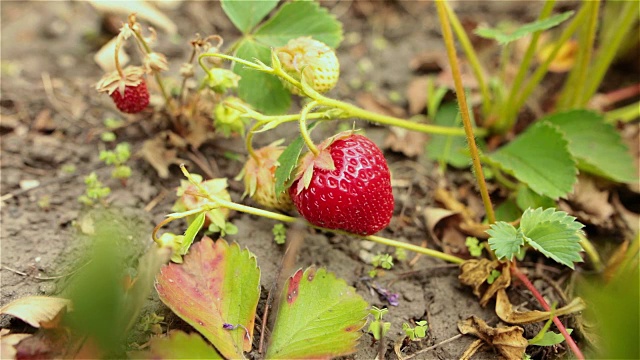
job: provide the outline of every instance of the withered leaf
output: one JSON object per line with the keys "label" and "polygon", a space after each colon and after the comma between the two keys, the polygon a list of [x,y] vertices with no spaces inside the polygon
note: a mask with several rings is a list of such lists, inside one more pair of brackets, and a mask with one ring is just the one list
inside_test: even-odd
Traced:
{"label": "withered leaf", "polygon": [[16,317],[36,328],[41,327],[41,323],[48,323],[55,319],[60,312],[71,306],[70,300],[61,298],[42,296],[27,296],[13,301],[0,309],[0,314],[8,314]]}
{"label": "withered leaf", "polygon": [[395,127],[390,127],[389,132],[384,142],[383,148],[389,148],[396,152],[400,152],[409,157],[414,157],[423,154],[425,150],[425,145],[427,138],[426,134]]}
{"label": "withered leaf", "polygon": [[[525,324],[543,321],[547,321],[552,314],[551,312],[534,310],[530,311],[522,312],[514,310],[512,305],[504,289],[500,289],[497,293],[496,300],[496,313],[501,320],[511,324]],[[559,316],[565,315],[584,310],[586,306],[585,302],[580,298],[576,297],[567,305],[554,311],[552,315]]]}
{"label": "withered leaf", "polygon": [[[499,290],[503,290],[510,285],[511,277],[510,271],[507,263],[502,263],[496,260],[492,261],[485,259],[471,259],[464,262],[461,266],[461,273],[458,278],[464,284],[473,287],[473,293],[480,298],[480,304],[484,307],[488,302]],[[501,275],[496,278],[492,284],[488,284],[487,280],[490,276],[493,270],[501,271]]]}
{"label": "withered leaf", "polygon": [[500,327],[494,328],[487,325],[485,321],[472,315],[471,317],[458,323],[459,331],[464,334],[470,334],[475,336],[495,348],[501,355],[507,359],[520,360],[524,355],[528,342],[523,335],[524,329],[518,326],[504,327]]}

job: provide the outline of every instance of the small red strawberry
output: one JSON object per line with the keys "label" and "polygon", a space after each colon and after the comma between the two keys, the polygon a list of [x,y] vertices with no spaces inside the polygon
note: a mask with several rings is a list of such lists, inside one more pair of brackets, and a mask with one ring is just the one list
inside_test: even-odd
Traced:
{"label": "small red strawberry", "polygon": [[350,131],[346,131],[326,140],[318,147],[319,153],[316,157],[310,152],[302,159],[296,178],[289,190],[289,194],[300,214],[312,224],[322,227],[343,230],[363,235],[371,235],[385,228],[389,223],[393,213],[394,203],[388,166],[381,150],[369,139],[361,135],[357,135]]}
{"label": "small red strawberry", "polygon": [[138,113],[148,106],[149,102],[149,94],[146,83],[143,76],[145,71],[140,67],[130,66],[121,71],[114,71],[105,75],[96,86],[97,90],[101,92],[105,92],[109,94],[120,111],[127,113]]}
{"label": "small red strawberry", "polygon": [[125,113],[138,113],[148,106],[149,102],[149,94],[146,83],[143,78],[137,86],[125,86],[122,95],[118,89],[110,95],[119,110]]}

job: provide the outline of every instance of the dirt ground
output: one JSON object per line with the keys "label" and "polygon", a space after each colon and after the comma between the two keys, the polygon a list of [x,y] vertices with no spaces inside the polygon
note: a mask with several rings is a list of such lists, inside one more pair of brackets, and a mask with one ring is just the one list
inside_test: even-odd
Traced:
{"label": "dirt ground", "polygon": [[[58,294],[78,267],[70,259],[87,247],[81,220],[88,216],[98,216],[76,200],[84,191],[83,177],[94,170],[103,179],[109,179],[109,170],[99,161],[98,154],[105,146],[99,138],[104,118],[113,117],[133,122],[117,132],[118,141],[130,142],[134,155],[157,130],[143,118],[118,114],[109,98],[94,91],[94,85],[102,74],[92,57],[105,36],[103,16],[88,4],[81,2],[47,2],[27,3],[2,1],[2,16],[1,175],[2,292],[0,306],[25,295]],[[326,0],[325,5],[345,24],[345,40],[339,51],[342,72],[341,83],[331,94],[340,99],[354,101],[368,93],[388,97],[394,93],[401,95],[394,107],[406,108],[405,92],[412,78],[419,74],[410,67],[411,60],[424,51],[443,51],[434,7],[426,2],[362,2],[358,5]],[[498,323],[491,304],[483,310],[469,288],[459,285],[457,267],[422,256],[412,268],[405,261],[378,280],[402,296],[398,307],[391,307],[387,320],[393,324],[388,336],[387,358],[394,358],[393,343],[402,333],[401,323],[426,318],[429,323],[428,337],[404,350],[408,354],[458,335],[457,322],[471,315],[481,317],[491,324]],[[113,191],[109,198],[112,217],[125,238],[131,239],[133,256],[151,245],[150,230],[170,211],[175,198],[175,189],[182,177],[177,167],[172,167],[169,179],[160,179],[153,168],[135,154],[131,164],[134,173],[125,188],[116,180],[105,181]],[[421,211],[434,203],[431,193],[439,180],[432,165],[423,155],[411,158],[388,151],[388,159],[396,181],[407,185],[395,187],[396,209],[394,222],[380,235],[419,244],[424,240],[431,244]],[[371,248],[356,239],[309,230],[296,264],[301,267],[312,265],[323,266],[345,279],[372,305],[389,306],[362,281],[370,268],[359,256],[364,250],[373,253],[391,251],[378,244]],[[162,10],[178,25],[179,38],[160,37],[158,49],[168,55],[174,74],[189,53],[188,41],[194,33],[219,34],[230,40],[238,35],[216,2],[185,2],[175,9]],[[239,228],[238,234],[226,237],[250,249],[257,257],[265,290],[274,284],[285,248],[273,241],[271,220],[235,213],[230,220]],[[456,4],[462,18],[477,22],[510,19],[528,21],[534,19],[537,3],[492,2],[483,4],[469,3]],[[217,168],[216,176],[230,178],[233,199],[239,201],[244,186],[233,179],[243,163],[224,157],[225,151],[246,155],[242,139],[216,139],[206,143],[200,150]],[[449,359],[459,357],[474,338],[461,337],[434,350],[418,355],[418,359]],[[378,351],[369,334],[365,334],[353,359],[373,359]],[[168,326],[178,321],[154,296],[145,311],[155,311],[167,317]],[[296,130],[285,127],[271,135],[255,136],[260,146],[280,137],[292,137]],[[381,145],[389,132],[385,128],[365,127],[368,135]],[[469,174],[453,172],[446,181],[468,184]],[[20,183],[37,179],[39,187],[26,191],[20,190]],[[486,351],[475,358],[494,358],[496,354]],[[524,305],[530,299],[523,290],[514,290],[521,293]],[[365,84],[366,91],[352,89],[356,83]],[[3,317],[0,326],[11,326],[12,322]],[[76,167],[74,174],[67,173],[70,166]]]}

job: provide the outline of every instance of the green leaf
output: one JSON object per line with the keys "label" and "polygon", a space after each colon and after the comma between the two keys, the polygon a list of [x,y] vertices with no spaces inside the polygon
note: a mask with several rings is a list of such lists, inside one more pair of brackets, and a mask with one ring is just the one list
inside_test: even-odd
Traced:
{"label": "green leaf", "polygon": [[[543,346],[550,346],[557,345],[565,341],[564,335],[548,331],[538,340],[534,341],[530,340],[528,345]],[[567,333],[571,334],[573,329],[567,329]]]}
{"label": "green leaf", "polygon": [[[446,163],[456,168],[461,169],[469,167],[471,160],[467,151],[468,147],[465,138],[460,136],[435,135],[431,135],[431,138],[426,147],[426,153],[427,157],[433,160]],[[439,108],[436,114],[434,121],[434,125],[446,126],[450,127],[461,126],[458,107],[456,103],[447,103]]]}
{"label": "green leaf", "polygon": [[142,351],[135,351],[128,354],[130,359],[152,359],[156,360],[173,359],[224,359],[217,351],[203,340],[201,336],[196,333],[192,333],[188,334],[182,331],[176,330],[170,332],[168,336],[164,337],[153,337],[149,342],[148,350]]}
{"label": "green leaf", "polygon": [[285,45],[289,40],[300,37],[309,36],[324,43],[333,48],[337,48],[343,38],[342,24],[324,8],[314,1],[294,1],[283,5],[275,15],[255,31],[254,36],[257,41],[271,47],[277,47]]}
{"label": "green leaf", "polygon": [[496,256],[500,259],[505,258],[512,261],[514,255],[518,253],[522,245],[524,245],[524,237],[522,232],[506,222],[500,221],[491,225],[489,230],[485,231],[491,236],[488,240],[491,249],[494,250]]}
{"label": "green leaf", "polygon": [[545,208],[555,207],[556,205],[555,201],[548,197],[540,195],[532,191],[530,188],[523,184],[520,184],[518,187],[516,197],[516,203],[519,209],[523,210],[523,211],[529,208],[536,208],[540,207]]}
{"label": "green leaf", "polygon": [[496,40],[499,44],[504,45],[538,31],[543,31],[555,27],[566,20],[573,15],[574,11],[568,11],[561,14],[555,15],[542,20],[538,20],[524,25],[516,29],[515,31],[508,33],[496,28],[481,27],[476,29],[474,32],[478,35],[485,38]]}
{"label": "green leaf", "polygon": [[[304,146],[304,140],[299,134],[281,154],[277,160],[279,165],[276,169],[274,176],[275,178],[275,193],[278,195],[287,189],[294,181],[293,174],[297,166],[298,160]],[[312,130],[318,123],[317,121],[308,124],[308,130]]]}
{"label": "green leaf", "polygon": [[[248,103],[257,110],[269,115],[285,113],[289,109],[291,100],[291,95],[284,87],[278,78],[272,75],[248,68],[241,64],[235,63],[232,70],[237,74],[241,76],[238,86],[238,94],[241,99]],[[235,55],[240,58],[245,60],[252,61],[256,58],[268,65],[271,65],[271,49],[267,46],[259,44],[249,39],[245,39],[241,43],[238,48]]]}
{"label": "green leaf", "polygon": [[272,359],[319,358],[325,358],[341,356],[354,352],[359,338],[362,334],[360,330],[366,322],[368,304],[356,293],[354,288],[350,287],[341,279],[336,279],[335,275],[323,269],[308,268],[304,273],[300,269],[287,280],[282,293],[278,314],[271,337],[266,358]]}
{"label": "green leaf", "polygon": [[[220,239],[214,243],[210,238],[204,237],[201,241],[193,245],[190,251],[184,258],[183,264],[169,264],[162,269],[156,280],[156,289],[163,303],[212,343],[224,358],[244,358],[243,351],[250,351],[257,305],[260,293],[259,281],[261,272],[257,266],[255,256],[247,250],[241,250],[238,244],[229,245],[225,240]],[[240,326],[233,330],[223,329],[223,324],[243,325],[248,333]]]}
{"label": "green leaf", "polygon": [[226,0],[222,0],[221,5],[225,13],[238,29],[245,34],[249,33],[251,29],[255,26],[278,5],[278,0],[254,0],[248,1]]}
{"label": "green leaf", "polygon": [[514,221],[520,218],[522,214],[522,210],[520,210],[518,206],[514,200],[510,199],[506,199],[505,201],[498,205],[495,209],[495,214],[496,220],[509,222]]}
{"label": "green leaf", "polygon": [[202,212],[193,220],[185,232],[182,242],[180,250],[180,256],[186,254],[189,248],[193,242],[197,234],[200,230],[204,224],[205,220],[205,212]]}
{"label": "green leaf", "polygon": [[570,216],[565,212],[556,210],[552,208],[546,209],[538,208],[534,210],[529,209],[525,210],[521,219],[520,228],[525,237],[525,241],[532,247],[544,254],[546,256],[573,269],[574,267],[574,262],[583,262],[579,253],[582,249],[579,243],[580,241],[579,232],[583,225],[576,221],[575,217]]}
{"label": "green leaf", "polygon": [[574,157],[578,159],[578,169],[619,182],[631,182],[638,181],[637,170],[634,164],[631,154],[613,125],[606,123],[603,116],[594,112],[586,110],[572,110],[565,112],[557,113],[540,119],[540,121],[546,121],[556,126],[563,132],[565,137],[569,142],[569,149]]}
{"label": "green leaf", "polygon": [[575,162],[568,149],[568,142],[564,138],[561,132],[548,123],[535,123],[514,140],[486,157],[491,162],[497,165],[502,169],[510,173],[537,193],[554,199],[563,196],[572,190],[573,185],[577,179],[577,171]]}

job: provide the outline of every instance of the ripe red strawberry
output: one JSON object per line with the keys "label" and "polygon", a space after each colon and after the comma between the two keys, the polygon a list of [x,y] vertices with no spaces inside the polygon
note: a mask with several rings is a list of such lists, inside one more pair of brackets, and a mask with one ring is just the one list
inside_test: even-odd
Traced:
{"label": "ripe red strawberry", "polygon": [[138,85],[134,86],[125,85],[123,93],[122,93],[117,89],[110,95],[118,109],[125,113],[138,113],[148,106],[149,102],[149,94],[146,83],[143,78]]}
{"label": "ripe red strawberry", "polygon": [[96,85],[96,89],[100,92],[105,92],[111,96],[114,102],[120,111],[127,113],[138,113],[148,106],[149,102],[149,94],[144,77],[144,69],[136,66],[130,66],[121,71],[113,71],[104,75]]}
{"label": "ripe red strawberry", "polygon": [[326,228],[343,230],[363,235],[371,235],[386,227],[389,223],[393,213],[394,203],[388,166],[380,149],[370,140],[364,136],[355,134],[351,131],[346,131],[326,140],[319,147],[319,155],[308,154],[303,158],[295,180],[288,191],[300,214],[312,224]]}

